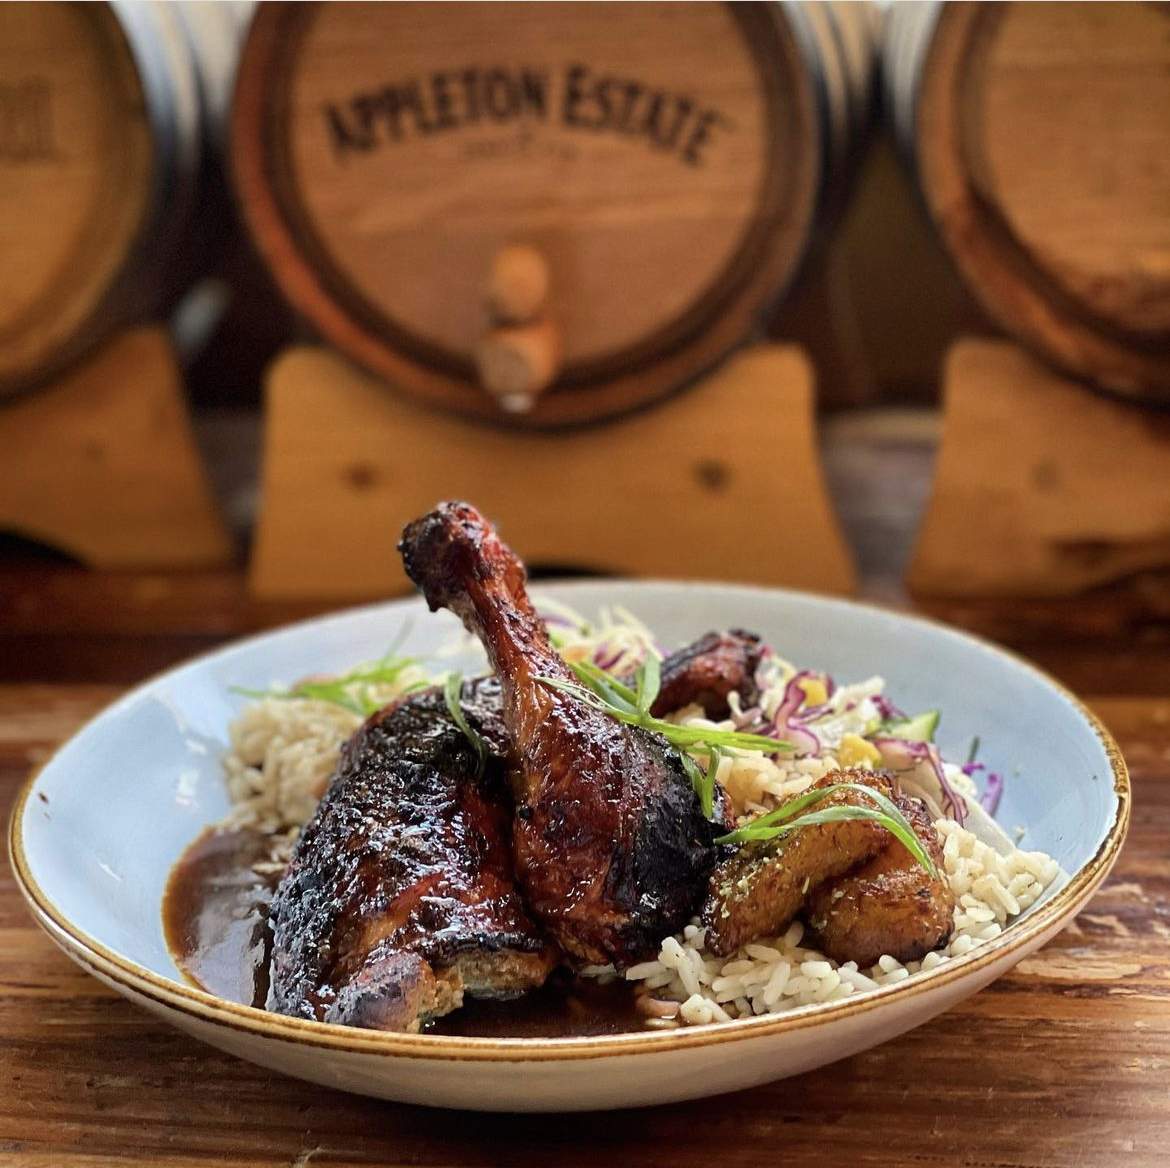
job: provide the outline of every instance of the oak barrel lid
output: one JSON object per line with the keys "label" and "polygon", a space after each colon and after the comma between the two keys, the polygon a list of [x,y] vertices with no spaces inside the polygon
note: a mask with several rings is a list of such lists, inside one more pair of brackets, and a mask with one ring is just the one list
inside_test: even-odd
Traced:
{"label": "oak barrel lid", "polygon": [[1170,401],[1170,5],[1119,3],[1105,5],[1016,3],[983,5],[945,4],[906,22],[902,35],[918,42],[895,45],[895,64],[909,62],[918,74],[911,95],[913,121],[906,118],[907,90],[899,93],[903,127],[910,126],[923,193],[953,258],[990,313],[1050,359],[1117,392]]}
{"label": "oak barrel lid", "polygon": [[149,203],[153,152],[150,126],[143,114],[144,96],[130,48],[112,12],[103,5],[13,3],[0,5],[0,247],[0,387],[37,371],[60,345],[68,345],[97,310],[138,233]]}
{"label": "oak barrel lid", "polygon": [[541,425],[597,419],[661,396],[702,372],[751,332],[761,311],[790,280],[810,235],[827,153],[822,90],[808,62],[808,46],[779,5],[665,4],[429,4],[350,5],[264,4],[257,13],[242,59],[233,118],[233,168],[244,213],[279,282],[299,310],[332,342],[400,389],[431,403],[489,417],[500,412],[477,382],[473,355],[485,329],[485,293],[495,255],[512,244],[534,247],[544,256],[551,276],[547,311],[560,332],[561,360],[557,380],[526,420]]}

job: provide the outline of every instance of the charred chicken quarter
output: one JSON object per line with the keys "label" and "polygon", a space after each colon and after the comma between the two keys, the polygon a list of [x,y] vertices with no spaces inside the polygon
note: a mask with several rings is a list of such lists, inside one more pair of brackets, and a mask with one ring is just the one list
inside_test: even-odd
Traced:
{"label": "charred chicken quarter", "polygon": [[424,1021],[459,1007],[464,995],[508,997],[542,984],[559,959],[522,904],[513,879],[510,840],[511,800],[503,777],[506,739],[499,721],[499,686],[493,679],[482,679],[463,687],[463,713],[491,748],[482,774],[475,751],[450,715],[437,688],[408,697],[370,718],[345,747],[338,770],[315,814],[301,834],[269,913],[273,936],[268,1009],[295,1016],[385,1030],[417,1030]]}

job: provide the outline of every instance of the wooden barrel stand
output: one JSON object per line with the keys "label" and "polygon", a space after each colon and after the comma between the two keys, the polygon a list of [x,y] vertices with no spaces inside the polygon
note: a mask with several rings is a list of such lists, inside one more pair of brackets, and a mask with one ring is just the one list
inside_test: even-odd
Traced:
{"label": "wooden barrel stand", "polygon": [[854,591],[853,567],[826,492],[815,439],[814,386],[810,366],[797,346],[757,345],[739,352],[712,375],[659,407],[602,426],[545,433],[486,426],[469,419],[433,412],[387,390],[326,348],[304,347],[286,352],[271,369],[267,384],[261,509],[251,567],[251,589],[262,598],[366,599],[410,591],[393,546],[404,523],[443,498],[467,497],[489,514],[531,567],[780,584],[838,593]]}
{"label": "wooden barrel stand", "polygon": [[1093,394],[1084,385],[1057,374],[1012,342],[966,340],[954,345],[947,359],[943,377],[944,426],[932,495],[907,580],[914,593],[947,596],[1065,596],[1143,571],[1170,567],[1170,415]]}
{"label": "wooden barrel stand", "polygon": [[230,563],[234,551],[210,489],[191,430],[179,369],[167,331],[155,327],[127,331],[108,341],[80,365],[41,390],[0,405],[0,451],[4,451],[4,471],[0,478],[0,529],[51,545],[93,567],[111,569],[205,567]]}
{"label": "wooden barrel stand", "polygon": [[934,490],[908,581],[921,594],[1062,596],[1148,569],[1170,567],[1170,237],[1170,9],[1164,3],[895,4],[886,31],[884,61],[891,113],[939,239],[965,282],[992,318],[1021,343],[961,341],[952,348],[943,373],[944,431]]}

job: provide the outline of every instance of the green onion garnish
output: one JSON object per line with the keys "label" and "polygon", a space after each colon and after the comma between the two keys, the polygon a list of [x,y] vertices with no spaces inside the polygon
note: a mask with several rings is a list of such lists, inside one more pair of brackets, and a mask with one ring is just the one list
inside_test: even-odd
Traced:
{"label": "green onion garnish", "polygon": [[[938,878],[936,866],[909,823],[896,805],[881,792],[863,784],[845,782],[810,790],[738,829],[719,838],[716,842],[737,844],[770,840],[807,826],[849,820],[871,820],[879,823],[898,839],[932,878]],[[833,793],[848,789],[856,790],[874,802],[876,807],[849,805],[832,807],[799,815],[806,807],[811,807]]]}
{"label": "green onion garnish", "polygon": [[628,707],[632,710],[637,710],[637,692],[612,674],[600,668],[590,661],[576,661],[568,665],[582,683],[606,701],[616,705]]}
{"label": "green onion garnish", "polygon": [[660,661],[656,654],[650,652],[637,669],[635,676],[636,683],[635,704],[638,710],[645,715],[649,715],[650,709],[658,695],[661,683]]}
{"label": "green onion garnish", "polygon": [[657,695],[660,682],[660,662],[651,655],[638,667],[633,688],[590,662],[575,662],[570,664],[579,681],[543,676],[536,678],[555,689],[570,693],[590,706],[627,724],[638,726],[659,734],[679,750],[699,749],[709,753],[711,747],[757,751],[774,754],[790,744],[763,735],[701,727],[682,726],[651,716],[649,709]]}
{"label": "green onion garnish", "polygon": [[696,795],[700,796],[705,779],[704,773],[692,757],[687,752],[680,752],[680,758],[691,782]]}
{"label": "green onion garnish", "polygon": [[[385,696],[374,692],[382,687],[396,684],[406,670],[419,664],[417,658],[399,657],[389,653],[375,662],[359,666],[348,673],[328,680],[307,680],[288,688],[272,688],[264,691],[232,686],[231,692],[258,699],[272,698],[284,700],[317,700],[338,706],[365,718],[385,705]],[[426,688],[427,683],[417,680],[402,688],[398,695],[410,693]]]}
{"label": "green onion garnish", "polygon": [[717,746],[710,746],[709,751],[709,758],[707,770],[702,777],[702,782],[698,792],[704,816],[708,819],[712,817],[714,809],[714,798],[716,786],[716,781],[722,754]]}
{"label": "green onion garnish", "polygon": [[488,755],[488,748],[483,738],[469,724],[461,705],[462,674],[457,672],[449,672],[444,680],[444,696],[447,708],[453,720],[475,750],[478,759],[477,774],[482,775],[486,766]]}

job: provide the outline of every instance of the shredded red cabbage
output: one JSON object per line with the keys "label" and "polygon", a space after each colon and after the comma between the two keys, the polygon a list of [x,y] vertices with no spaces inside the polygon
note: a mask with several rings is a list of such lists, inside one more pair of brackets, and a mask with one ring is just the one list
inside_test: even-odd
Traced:
{"label": "shredded red cabbage", "polygon": [[996,815],[1004,790],[1004,780],[1001,774],[994,772],[987,772],[984,790],[979,801],[983,809],[992,817]]}
{"label": "shredded red cabbage", "polygon": [[795,674],[789,681],[773,716],[770,735],[788,741],[797,755],[812,755],[820,752],[822,745],[818,737],[804,723],[807,719],[796,715],[806,695],[799,684],[802,680],[816,676],[810,671],[804,670]]}
{"label": "shredded red cabbage", "polygon": [[572,628],[577,628],[576,624],[568,618],[560,614],[554,613],[550,613],[538,612],[539,617],[546,626],[548,625]]}
{"label": "shredded red cabbage", "polygon": [[796,755],[801,756],[810,756],[818,754],[822,750],[822,745],[817,735],[807,728],[790,719],[787,725],[783,727],[777,727],[776,737],[781,738],[790,743]]}
{"label": "shredded red cabbage", "polygon": [[797,712],[794,716],[801,722],[806,723],[818,719],[831,711],[831,704],[824,703],[816,706],[807,707]]}
{"label": "shredded red cabbage", "polygon": [[984,764],[976,762],[968,762],[961,767],[963,773],[971,777],[983,772],[987,772],[983,785],[983,792],[979,799],[980,806],[992,817],[996,814],[1004,789],[1004,780],[1001,774],[988,771]]}
{"label": "shredded red cabbage", "polygon": [[897,769],[909,769],[919,762],[926,762],[931,768],[938,782],[941,794],[942,810],[961,826],[965,823],[967,812],[964,800],[954,789],[946,778],[940,755],[935,744],[890,737],[876,737],[871,740],[882,754],[884,760]]}
{"label": "shredded red cabbage", "polygon": [[592,661],[598,668],[608,671],[614,668],[620,661],[623,655],[623,650],[614,650],[606,641],[597,646],[592,655]]}
{"label": "shredded red cabbage", "polygon": [[789,680],[773,715],[774,722],[779,723],[785,720],[797,710],[805,699],[805,694],[799,683],[803,680],[813,676],[811,671],[803,670],[798,672]]}

